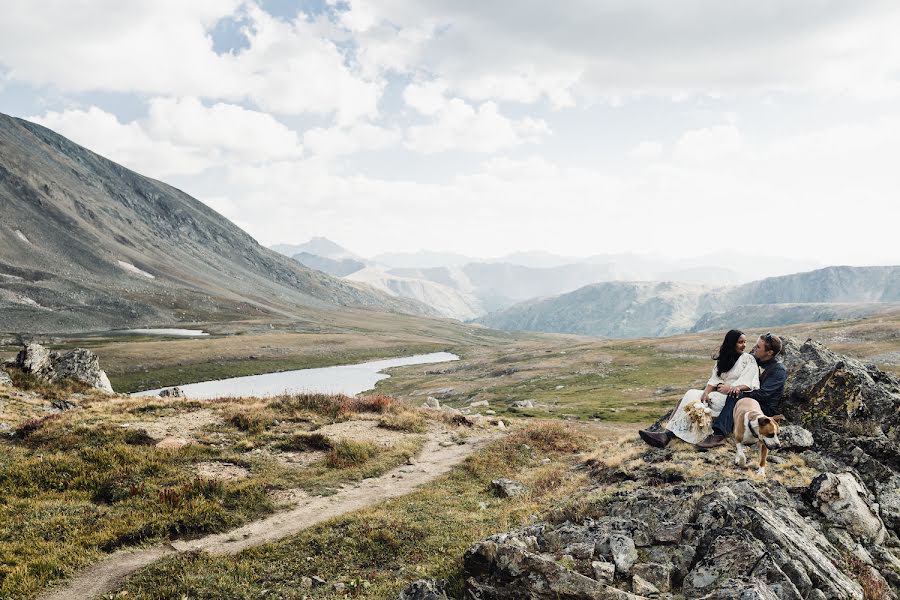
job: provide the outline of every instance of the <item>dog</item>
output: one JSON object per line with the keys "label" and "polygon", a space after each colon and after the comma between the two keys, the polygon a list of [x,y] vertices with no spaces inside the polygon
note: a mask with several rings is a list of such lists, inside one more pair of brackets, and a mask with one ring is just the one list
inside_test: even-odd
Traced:
{"label": "dog", "polygon": [[765,476],[766,459],[769,450],[780,448],[781,444],[778,437],[780,423],[784,418],[783,414],[769,417],[762,412],[759,402],[752,398],[742,398],[735,404],[734,413],[736,451],[735,464],[742,467],[746,466],[747,458],[744,452],[744,446],[759,443],[759,463],[757,474]]}

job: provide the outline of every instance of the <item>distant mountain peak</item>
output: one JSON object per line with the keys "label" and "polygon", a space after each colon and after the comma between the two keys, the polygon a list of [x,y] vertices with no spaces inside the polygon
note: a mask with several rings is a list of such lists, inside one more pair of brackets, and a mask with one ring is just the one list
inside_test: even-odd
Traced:
{"label": "distant mountain peak", "polygon": [[363,260],[360,256],[348,250],[339,244],[324,236],[315,236],[305,243],[299,244],[276,244],[269,248],[286,256],[292,257],[299,254],[309,254],[333,260],[342,260],[346,259],[357,260]]}

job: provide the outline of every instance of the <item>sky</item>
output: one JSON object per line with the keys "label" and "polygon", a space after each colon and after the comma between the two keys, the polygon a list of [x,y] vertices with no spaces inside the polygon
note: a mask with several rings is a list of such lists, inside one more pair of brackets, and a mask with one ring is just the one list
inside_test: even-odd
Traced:
{"label": "sky", "polygon": [[439,0],[0,0],[0,112],[38,122],[117,162],[186,191],[238,224],[264,245],[301,242],[323,235],[365,256],[391,251],[434,250],[486,257],[533,249],[573,256],[630,252],[676,258],[722,253],[810,259],[825,264],[899,264],[900,177],[900,4],[895,1],[795,0],[572,0],[559,2]]}

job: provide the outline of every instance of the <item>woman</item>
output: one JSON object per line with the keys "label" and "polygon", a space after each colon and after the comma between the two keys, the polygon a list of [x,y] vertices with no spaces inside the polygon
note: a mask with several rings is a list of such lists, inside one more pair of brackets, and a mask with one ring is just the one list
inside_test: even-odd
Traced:
{"label": "woman", "polygon": [[[711,420],[719,415],[729,394],[758,389],[760,385],[758,365],[752,355],[743,353],[746,347],[746,338],[742,331],[730,330],[726,335],[717,355],[715,356],[716,364],[713,368],[711,377],[704,390],[688,390],[672,414],[664,431],[660,433],[652,433],[645,430],[639,432],[642,439],[653,446],[662,447],[675,437],[695,445],[712,433]],[[698,408],[692,408],[698,401],[708,409],[707,418],[697,419],[692,418],[689,412],[697,412]]]}

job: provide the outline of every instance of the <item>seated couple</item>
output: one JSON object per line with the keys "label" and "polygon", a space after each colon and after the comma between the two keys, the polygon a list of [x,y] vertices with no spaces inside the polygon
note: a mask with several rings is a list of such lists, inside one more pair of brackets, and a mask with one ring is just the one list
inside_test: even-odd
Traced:
{"label": "seated couple", "polygon": [[665,447],[673,438],[677,437],[702,449],[708,449],[724,444],[726,436],[734,431],[734,409],[738,400],[749,397],[758,401],[762,412],[767,416],[771,417],[779,414],[787,373],[783,363],[776,359],[782,348],[782,342],[777,336],[767,333],[760,337],[749,354],[744,352],[746,347],[746,336],[740,330],[732,330],[727,333],[716,357],[711,377],[704,390],[688,390],[671,415],[665,429],[657,432],[642,430],[638,433],[644,441],[654,447]]}

